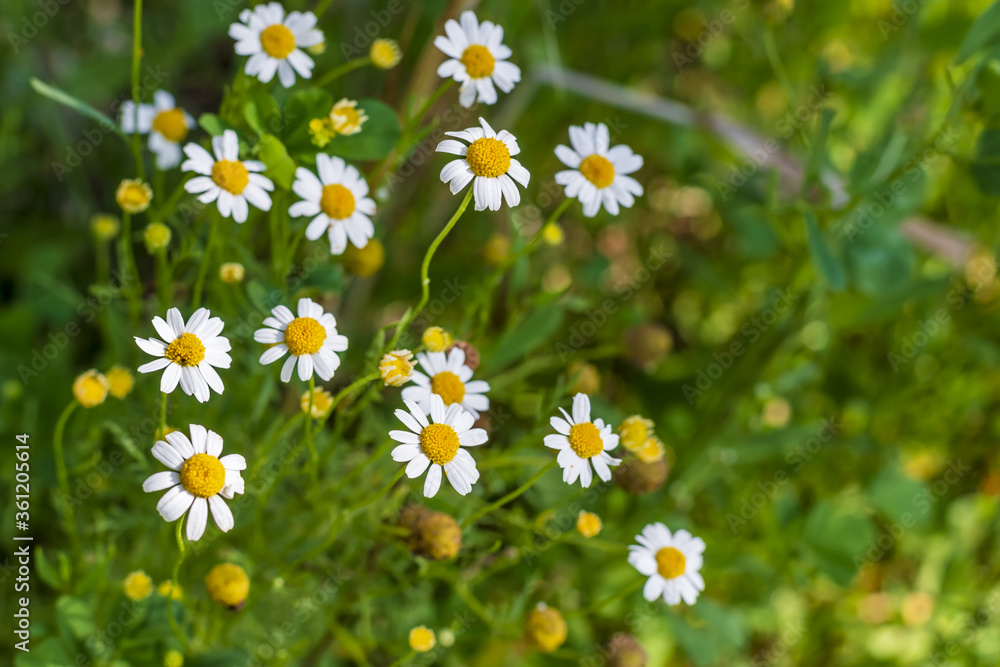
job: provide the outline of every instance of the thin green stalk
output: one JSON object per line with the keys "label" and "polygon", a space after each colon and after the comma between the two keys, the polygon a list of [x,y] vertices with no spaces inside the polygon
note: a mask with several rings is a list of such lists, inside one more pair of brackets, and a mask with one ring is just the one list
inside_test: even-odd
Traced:
{"label": "thin green stalk", "polygon": [[120,288],[128,296],[130,315],[133,320],[137,320],[141,307],[139,299],[140,290],[137,266],[132,245],[133,241],[131,221],[132,217],[127,211],[123,211],[122,220],[122,231],[120,241],[120,250],[123,265]]}
{"label": "thin green stalk", "polygon": [[142,0],[134,0],[133,52],[132,71],[131,75],[132,99],[135,105],[135,125],[131,143],[133,155],[135,160],[137,173],[140,179],[145,180],[141,149],[141,137],[138,131],[138,106],[141,100],[140,78],[141,70],[142,44]]}
{"label": "thin green stalk", "polygon": [[609,596],[592,604],[587,607],[569,612],[565,614],[566,618],[590,614],[614,602],[624,598],[638,590],[645,585],[645,579],[641,579]]}
{"label": "thin green stalk", "polygon": [[409,662],[414,659],[418,654],[412,650],[402,657],[392,663],[391,663],[390,667],[401,667]]}
{"label": "thin green stalk", "polygon": [[166,255],[166,250],[162,249],[155,252],[156,274],[157,294],[160,305],[161,311],[165,311],[170,306],[171,298],[171,274]]}
{"label": "thin green stalk", "polygon": [[[315,85],[321,88],[324,87],[336,79],[344,75],[353,70],[368,64],[371,62],[370,57],[366,56],[365,57],[354,59],[335,68],[316,81]],[[317,11],[317,16],[320,14]]]}
{"label": "thin green stalk", "polygon": [[312,472],[312,479],[315,491],[318,486],[319,467],[318,454],[313,439],[312,427],[314,419],[312,414],[315,386],[315,376],[311,375],[309,381],[309,393],[308,410],[306,411],[305,428],[305,438],[310,457]]}
{"label": "thin green stalk", "polygon": [[539,470],[525,483],[510,493],[504,496],[497,501],[479,510],[463,521],[461,525],[463,529],[471,525],[481,518],[494,510],[519,497],[547,473],[551,469],[556,465],[557,461],[553,459],[545,466]]}
{"label": "thin green stalk", "polygon": [[179,555],[177,560],[174,565],[170,589],[167,600],[167,613],[169,622],[172,630],[178,640],[184,648],[186,654],[188,647],[188,643],[187,638],[177,623],[172,611],[175,587],[178,587],[180,567],[185,557],[185,548],[182,530],[186,519],[182,516],[177,522],[176,534],[176,538],[179,550]]}
{"label": "thin green stalk", "polygon": [[507,259],[500,271],[505,272],[512,265],[522,257],[531,253],[541,240],[547,226],[557,221],[567,209],[574,200],[567,197],[553,212],[532,238],[518,253]]}
{"label": "thin green stalk", "polygon": [[474,188],[470,185],[466,194],[457,210],[429,247],[423,259],[421,270],[421,278],[422,296],[418,305],[401,320],[387,349],[394,349],[397,342],[402,333],[407,327],[419,314],[429,301],[430,287],[429,269],[433,257],[437,249],[448,235],[466,209],[472,199]]}
{"label": "thin green stalk", "polygon": [[206,277],[209,264],[218,233],[219,216],[212,213],[211,218],[209,235],[206,244],[193,291],[192,300],[192,308],[197,309],[200,305]]}
{"label": "thin green stalk", "polygon": [[53,440],[53,445],[59,488],[63,503],[65,529],[69,535],[72,548],[75,554],[79,552],[79,545],[76,532],[74,511],[71,499],[63,445],[63,436],[66,423],[78,404],[74,398],[66,407],[60,415],[55,426]]}
{"label": "thin green stalk", "polygon": [[168,398],[168,394],[164,392],[161,392],[160,411],[160,423],[159,438],[165,438],[166,432],[166,419]]}

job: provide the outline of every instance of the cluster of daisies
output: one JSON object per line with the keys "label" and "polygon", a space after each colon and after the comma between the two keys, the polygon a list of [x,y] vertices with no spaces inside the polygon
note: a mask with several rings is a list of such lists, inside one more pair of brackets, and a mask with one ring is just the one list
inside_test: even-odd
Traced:
{"label": "cluster of daisies", "polygon": [[[476,424],[490,407],[488,382],[473,379],[475,365],[461,345],[439,339],[415,356],[407,350],[394,350],[380,359],[380,375],[387,386],[400,387],[404,408],[394,413],[405,428],[388,433],[399,445],[391,453],[410,479],[424,476],[423,495],[433,498],[445,479],[459,495],[468,495],[481,476],[470,450],[487,442],[487,431]],[[194,174],[184,185],[203,204],[215,203],[219,214],[241,223],[248,219],[250,207],[270,211],[274,186],[263,162],[242,158],[238,133],[229,129],[211,139],[211,151],[192,141],[182,145],[195,123],[168,92],[158,90],[151,105],[123,104],[121,121],[124,132],[148,134],[158,169],[177,167]],[[234,528],[233,516],[225,501],[244,491],[245,458],[239,454],[222,455],[224,441],[217,433],[192,423],[189,436],[175,430],[153,446],[152,455],[170,470],[152,474],[142,486],[146,492],[166,491],[156,506],[163,519],[174,522],[187,514],[187,539],[198,540],[205,531],[209,511],[222,532]],[[341,255],[350,244],[361,250],[373,238],[376,207],[362,174],[338,156],[318,153],[314,170],[299,166],[291,189],[299,199],[289,206],[289,216],[310,218],[304,236],[316,241],[326,234],[332,254]],[[217,369],[229,369],[231,344],[222,334],[224,323],[201,307],[186,320],[173,308],[151,322],[159,338],[135,339],[141,350],[157,358],[137,369],[142,373],[161,371],[160,390],[166,395],[178,388],[202,403],[225,389]],[[601,207],[614,216],[644,191],[632,176],[644,163],[627,145],[612,146],[607,125],[588,123],[569,127],[569,144],[555,147],[555,156],[568,168],[554,175],[567,197],[579,200],[585,216],[595,216]],[[276,77],[285,88],[312,76],[313,61],[306,52],[322,47],[323,35],[312,12],[285,12],[280,4],[273,2],[244,10],[229,30],[237,55],[246,56],[245,73],[267,84]],[[519,188],[528,186],[530,173],[516,158],[521,152],[516,137],[507,130],[496,131],[481,117],[480,126],[448,133],[435,150],[456,156],[439,174],[454,195],[471,185],[476,210],[499,210],[504,201],[510,208],[520,204]],[[296,310],[277,304],[253,338],[267,347],[258,360],[265,365],[281,360],[280,381],[332,380],[349,340],[338,332],[335,317],[309,298],[299,299]],[[522,76],[519,68],[508,61],[513,51],[503,43],[503,28],[465,11],[459,21],[449,20],[434,43],[448,58],[438,69],[438,75],[458,82],[460,104],[495,104],[499,91],[509,93]],[[682,529],[673,533],[660,523],[647,525],[630,548],[629,562],[648,579],[644,592],[648,599],[693,603],[704,585],[699,573],[705,544]],[[564,482],[588,488],[596,477],[607,483],[621,460],[612,456],[620,438],[602,418],[593,418],[589,396],[577,393],[569,410],[550,418],[553,433],[544,437],[544,446],[556,450]],[[334,133],[356,133],[364,119],[356,104],[345,100],[321,126],[309,126],[315,142],[322,147]],[[399,62],[398,48],[382,43],[370,56],[380,66]],[[307,397],[312,409],[315,392]]]}

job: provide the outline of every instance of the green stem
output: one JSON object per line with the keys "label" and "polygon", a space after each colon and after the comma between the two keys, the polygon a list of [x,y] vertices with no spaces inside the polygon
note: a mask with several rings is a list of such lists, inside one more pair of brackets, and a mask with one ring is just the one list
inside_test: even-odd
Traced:
{"label": "green stem", "polygon": [[210,263],[212,251],[215,244],[218,233],[218,215],[213,214],[211,218],[209,236],[206,244],[193,291],[192,300],[192,308],[197,309],[200,305],[209,263]]}
{"label": "green stem", "polygon": [[462,529],[466,528],[482,517],[520,496],[539,480],[551,469],[556,465],[557,461],[553,459],[545,466],[539,470],[525,483],[510,493],[504,496],[497,501],[481,509],[473,514],[462,522]]}
{"label": "green stem", "polygon": [[531,253],[541,240],[547,226],[557,221],[567,209],[574,200],[567,198],[557,207],[528,243],[517,253],[506,261],[502,269],[504,272],[512,265],[522,257]]}
{"label": "green stem", "polygon": [[140,290],[137,266],[132,246],[133,241],[132,237],[131,214],[123,211],[122,220],[122,232],[120,242],[120,250],[122,257],[123,268],[120,280],[120,289],[128,296],[130,315],[133,320],[137,320],[141,306],[139,299]]}
{"label": "green stem", "polygon": [[165,439],[166,431],[166,418],[167,410],[168,394],[164,392],[161,392],[160,419],[160,425],[159,436],[161,439]]}
{"label": "green stem", "polygon": [[407,327],[419,314],[429,301],[430,289],[429,268],[435,252],[450,232],[466,209],[472,199],[474,188],[470,185],[467,192],[460,205],[452,217],[430,245],[424,257],[421,268],[421,278],[422,296],[418,305],[401,320],[387,349],[394,349],[397,342],[402,333]]}
{"label": "green stem", "polygon": [[417,656],[417,653],[412,650],[402,657],[392,663],[391,663],[390,667],[401,667],[409,662]]}
{"label": "green stem", "polygon": [[171,288],[170,271],[165,250],[159,250],[155,252],[156,270],[157,292],[160,305],[161,311],[165,311],[170,306],[171,294]]}
{"label": "green stem", "polygon": [[315,386],[315,376],[311,375],[309,381],[309,399],[305,422],[305,437],[310,456],[314,489],[317,491],[319,471],[318,456],[313,439],[312,427],[314,419],[312,414]]}
{"label": "green stem", "polygon": [[[315,85],[320,88],[324,87],[336,79],[344,75],[353,70],[368,64],[371,62],[370,57],[366,56],[365,57],[354,59],[335,68],[316,81]],[[316,15],[319,16],[319,11]]]}
{"label": "green stem", "polygon": [[134,0],[133,50],[133,55],[131,79],[131,93],[135,108],[135,125],[132,137],[132,150],[136,165],[137,173],[140,179],[145,180],[141,149],[141,137],[138,131],[138,106],[141,100],[140,78],[141,70],[142,44],[142,0]]}
{"label": "green stem", "polygon": [[170,589],[167,600],[167,612],[169,623],[174,634],[184,648],[184,652],[187,653],[188,643],[187,638],[179,626],[172,612],[175,587],[179,587],[179,573],[181,565],[185,557],[185,548],[182,530],[186,519],[182,516],[177,522],[176,534],[176,538],[179,550],[179,555],[177,560],[174,565]]}
{"label": "green stem", "polygon": [[63,445],[63,434],[69,418],[78,405],[75,399],[68,404],[59,417],[55,426],[53,440],[53,446],[59,487],[63,503],[65,528],[70,538],[72,548],[75,553],[79,551],[79,545],[76,533],[74,510],[71,499]]}
{"label": "green stem", "polygon": [[572,611],[565,614],[566,617],[574,617],[589,614],[602,608],[616,601],[624,598],[643,587],[646,584],[644,578],[639,580],[615,593],[584,608]]}

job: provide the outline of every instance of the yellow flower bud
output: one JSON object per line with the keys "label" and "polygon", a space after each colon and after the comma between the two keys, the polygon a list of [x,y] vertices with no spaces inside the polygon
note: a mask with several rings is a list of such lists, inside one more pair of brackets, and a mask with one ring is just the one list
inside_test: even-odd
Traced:
{"label": "yellow flower bud", "polygon": [[419,626],[412,629],[409,634],[409,644],[412,650],[421,653],[425,653],[433,649],[436,643],[435,635],[433,631],[424,626]]}
{"label": "yellow flower bud", "polygon": [[168,247],[172,237],[172,233],[169,227],[164,224],[157,222],[153,222],[146,227],[144,231],[144,240],[147,250],[151,254],[165,250]]}
{"label": "yellow flower bud", "polygon": [[562,244],[564,240],[564,234],[562,229],[558,223],[554,222],[547,223],[542,231],[542,240],[547,244],[551,246],[557,246]]}
{"label": "yellow flower bud", "polygon": [[640,415],[632,415],[624,420],[618,428],[618,432],[621,444],[629,451],[635,452],[642,448],[648,438],[652,433],[655,424],[650,420],[645,418]]}
{"label": "yellow flower bud", "polygon": [[222,282],[229,284],[233,284],[241,282],[245,276],[245,271],[244,266],[240,263],[231,262],[222,264],[220,267],[219,275]]}
{"label": "yellow flower bud", "polygon": [[385,253],[384,246],[379,240],[371,238],[363,248],[359,248],[349,243],[344,253],[343,258],[345,268],[349,273],[361,277],[368,277],[378,272],[384,264]]}
{"label": "yellow flower bud", "polygon": [[434,326],[426,329],[422,336],[422,343],[430,352],[442,352],[448,349],[454,342],[451,334],[440,327]]}
{"label": "yellow flower bud", "polygon": [[171,649],[167,651],[164,660],[164,667],[183,667],[184,661],[183,653],[182,655],[178,650]]}
{"label": "yellow flower bud", "polygon": [[249,591],[250,581],[244,569],[238,565],[230,563],[222,563],[214,567],[205,578],[205,582],[208,593],[211,598],[234,610],[242,608]]}
{"label": "yellow flower bud", "polygon": [[544,652],[551,652],[556,650],[565,642],[567,635],[567,626],[561,614],[557,609],[549,607],[542,602],[528,614],[525,630],[526,637],[529,642]]}
{"label": "yellow flower bud", "polygon": [[182,599],[182,591],[179,585],[174,586],[171,580],[166,580],[157,585],[157,593],[163,597],[170,597],[174,600],[178,600]]}
{"label": "yellow flower bud", "polygon": [[141,570],[129,574],[124,581],[123,586],[125,594],[129,599],[136,601],[142,600],[148,597],[152,591],[152,579]]}
{"label": "yellow flower bud", "polygon": [[663,443],[655,435],[651,435],[646,441],[640,449],[636,451],[637,458],[644,463],[653,463],[662,460],[665,454],[665,449]]}
{"label": "yellow flower bud", "polygon": [[105,376],[93,369],[91,369],[77,377],[73,385],[72,390],[75,398],[84,408],[91,408],[101,404],[105,401],[109,388],[109,383]]}
{"label": "yellow flower bud", "polygon": [[120,207],[126,212],[135,214],[145,211],[148,207],[153,197],[152,191],[148,184],[144,183],[141,179],[126,179],[121,182],[116,191],[116,200]]}
{"label": "yellow flower bud", "polygon": [[375,39],[370,48],[370,57],[373,64],[380,69],[390,69],[398,65],[402,58],[402,52],[398,44],[395,40],[383,38]]}
{"label": "yellow flower bud", "polygon": [[120,365],[116,365],[107,371],[106,378],[109,386],[108,391],[113,397],[120,399],[125,398],[132,390],[134,383],[134,378],[130,371]]}
{"label": "yellow flower bud", "polygon": [[[322,418],[329,412],[332,407],[333,396],[327,391],[321,388],[316,388],[313,390],[311,414],[314,419],[318,419]],[[303,412],[310,412],[310,392],[307,390],[302,396],[300,400],[300,404]]]}
{"label": "yellow flower bud", "polygon": [[585,538],[590,538],[595,536],[602,530],[602,522],[598,515],[584,511],[580,511],[576,524],[577,531]]}
{"label": "yellow flower bud", "polygon": [[395,350],[383,356],[379,364],[379,368],[381,376],[386,385],[398,387],[406,383],[411,376],[414,369],[413,354],[408,350]]}
{"label": "yellow flower bud", "polygon": [[91,231],[95,238],[102,241],[107,241],[113,239],[119,233],[120,227],[119,221],[116,217],[109,214],[96,214],[91,218],[90,225]]}
{"label": "yellow flower bud", "polygon": [[357,105],[357,101],[343,98],[334,105],[328,118],[333,129],[337,134],[344,135],[352,135],[361,132],[362,126],[368,117],[363,109],[359,109]]}
{"label": "yellow flower bud", "polygon": [[589,395],[596,394],[600,388],[600,376],[596,366],[587,362],[576,361],[569,367],[567,375],[570,382],[570,394],[581,393]]}

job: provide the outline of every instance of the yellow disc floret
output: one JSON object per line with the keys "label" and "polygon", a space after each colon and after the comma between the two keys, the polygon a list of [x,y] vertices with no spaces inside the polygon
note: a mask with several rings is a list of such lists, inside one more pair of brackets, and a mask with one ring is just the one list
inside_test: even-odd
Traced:
{"label": "yellow disc floret", "polygon": [[230,607],[239,608],[244,604],[249,591],[250,581],[244,569],[238,565],[230,563],[223,563],[214,567],[205,578],[205,582],[208,593],[211,598]]}
{"label": "yellow disc floret", "polygon": [[292,355],[299,356],[316,354],[322,347],[327,335],[326,329],[317,320],[307,317],[300,317],[292,321],[286,328],[284,341]]}
{"label": "yellow disc floret", "polygon": [[441,465],[451,462],[457,453],[460,445],[458,436],[454,428],[445,424],[431,424],[421,430],[420,439],[420,447],[422,452],[431,462]]}
{"label": "yellow disc floret", "polygon": [[152,593],[152,579],[141,570],[130,573],[125,579],[123,585],[125,595],[130,599],[136,601],[147,598]]}
{"label": "yellow disc floret", "polygon": [[662,442],[655,435],[651,435],[640,448],[636,450],[636,454],[639,460],[645,463],[653,463],[662,460],[665,454],[665,448]]}
{"label": "yellow disc floret", "polygon": [[449,371],[444,371],[437,374],[431,378],[431,388],[432,392],[439,395],[446,406],[462,402],[465,396],[465,388],[464,384],[457,375]]}
{"label": "yellow disc floret", "polygon": [[595,186],[600,189],[606,188],[613,183],[615,175],[615,171],[611,162],[606,158],[596,154],[592,154],[582,160],[579,170],[582,175]]}
{"label": "yellow disc floret", "polygon": [[425,653],[431,650],[436,645],[436,640],[434,632],[424,626],[419,626],[414,628],[410,631],[408,641],[412,650],[419,653]]}
{"label": "yellow disc floret", "polygon": [[264,29],[260,35],[261,48],[270,56],[277,59],[284,59],[288,57],[296,47],[295,38],[290,29],[281,24],[274,24]]}
{"label": "yellow disc floret", "polygon": [[581,511],[578,516],[576,527],[578,531],[583,537],[588,538],[596,536],[602,530],[602,522],[598,515],[584,511]]}
{"label": "yellow disc floret", "polygon": [[153,192],[149,185],[138,179],[131,180],[127,179],[122,181],[116,191],[116,201],[123,210],[129,213],[141,213],[147,209],[153,197]]}
{"label": "yellow disc floret", "polygon": [[234,195],[238,195],[242,193],[246,187],[249,181],[249,174],[247,169],[240,161],[228,160],[220,160],[213,165],[211,175],[212,180],[221,188],[229,192]]}
{"label": "yellow disc floret", "polygon": [[188,133],[188,128],[186,118],[184,113],[180,108],[175,108],[158,113],[154,118],[152,124],[152,130],[159,133],[166,139],[171,142],[178,143],[184,140]]}
{"label": "yellow disc floret", "polygon": [[684,574],[686,565],[686,558],[682,552],[673,547],[662,547],[656,554],[657,569],[659,574],[666,579],[673,579]]}
{"label": "yellow disc floret", "polygon": [[397,387],[401,386],[407,382],[411,376],[414,369],[414,365],[412,361],[414,355],[408,350],[395,350],[384,355],[380,361],[379,366],[380,375],[387,386],[393,386]]}
{"label": "yellow disc floret", "polygon": [[506,144],[497,138],[483,137],[474,141],[467,149],[466,160],[471,170],[475,176],[493,178],[507,173],[511,163],[511,156]]}
{"label": "yellow disc floret", "polygon": [[588,422],[586,423],[574,424],[570,429],[570,433],[568,437],[570,445],[573,451],[583,458],[589,458],[600,454],[603,450],[603,443],[600,432],[593,423]]}
{"label": "yellow disc floret", "polygon": [[106,379],[109,385],[108,390],[113,397],[121,399],[127,396],[132,390],[134,383],[134,379],[130,371],[121,366],[117,365],[107,371],[106,375]]}
{"label": "yellow disc floret", "polygon": [[331,184],[323,187],[320,203],[321,210],[329,217],[336,220],[342,220],[348,218],[354,213],[356,206],[355,198],[352,192],[345,186],[338,184]]}
{"label": "yellow disc floret", "polygon": [[[316,419],[324,417],[329,411],[333,404],[333,396],[327,391],[317,387],[312,393],[312,401],[311,416]],[[306,391],[302,396],[300,400],[300,405],[303,412],[310,412],[310,392]]]}
{"label": "yellow disc floret", "polygon": [[198,337],[194,334],[189,332],[185,332],[168,346],[165,352],[165,357],[174,363],[184,366],[196,366],[204,360],[206,352],[204,345]]}
{"label": "yellow disc floret", "polygon": [[396,66],[402,60],[402,52],[398,44],[395,40],[383,38],[375,39],[371,46],[369,55],[374,65],[379,68],[384,69],[390,69]]}
{"label": "yellow disc floret", "polygon": [[432,352],[442,352],[449,348],[453,343],[453,337],[449,332],[438,326],[434,326],[426,329],[422,335],[422,342],[427,349]]}
{"label": "yellow disc floret", "polygon": [[208,498],[219,493],[225,485],[225,469],[218,458],[205,453],[196,453],[185,461],[180,470],[180,480],[183,487],[191,494],[201,498]]}
{"label": "yellow disc floret", "polygon": [[337,102],[332,109],[329,116],[330,124],[333,129],[337,134],[346,135],[352,135],[360,132],[364,123],[368,118],[364,110],[358,108],[357,101],[344,98]]}
{"label": "yellow disc floret", "polygon": [[470,77],[475,79],[489,77],[493,72],[495,68],[496,60],[487,47],[479,44],[474,44],[467,47],[464,51],[460,60],[465,67],[466,71]]}
{"label": "yellow disc floret", "polygon": [[629,451],[635,452],[641,449],[652,432],[654,425],[652,421],[639,415],[632,415],[624,420],[618,428],[621,444]]}
{"label": "yellow disc floret", "polygon": [[91,408],[103,403],[109,391],[109,383],[105,376],[93,369],[91,369],[77,377],[73,384],[72,390],[75,398],[84,408]]}

